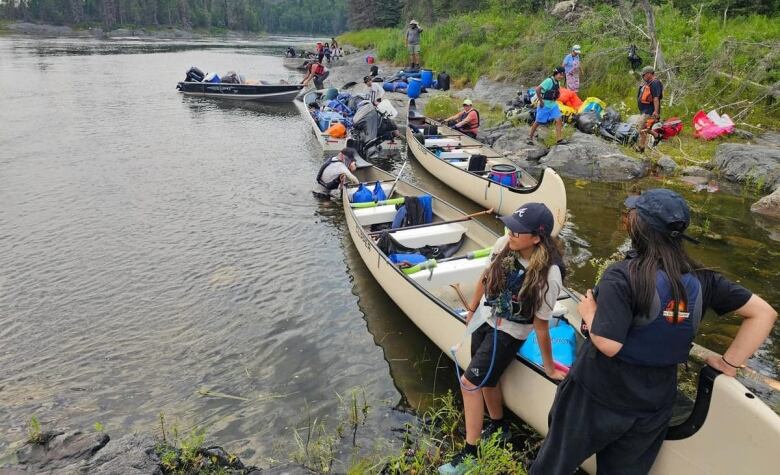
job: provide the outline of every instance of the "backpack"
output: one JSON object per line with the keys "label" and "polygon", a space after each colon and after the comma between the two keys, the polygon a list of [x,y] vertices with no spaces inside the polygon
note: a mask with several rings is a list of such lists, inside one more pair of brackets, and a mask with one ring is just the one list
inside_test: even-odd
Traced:
{"label": "backpack", "polygon": [[600,122],[598,113],[591,110],[579,114],[575,122],[577,129],[584,133],[590,134],[594,134],[598,131]]}
{"label": "backpack", "polygon": [[450,77],[446,72],[442,71],[437,77],[437,84],[439,89],[446,91],[450,89]]}
{"label": "backpack", "polygon": [[629,145],[635,143],[639,137],[639,133],[635,125],[631,123],[624,122],[617,124],[614,132],[614,136],[615,140],[625,145]]}
{"label": "backpack", "polygon": [[660,139],[665,139],[673,137],[677,135],[682,131],[683,127],[682,120],[677,117],[673,117],[668,119],[663,122],[658,130],[660,134]]}

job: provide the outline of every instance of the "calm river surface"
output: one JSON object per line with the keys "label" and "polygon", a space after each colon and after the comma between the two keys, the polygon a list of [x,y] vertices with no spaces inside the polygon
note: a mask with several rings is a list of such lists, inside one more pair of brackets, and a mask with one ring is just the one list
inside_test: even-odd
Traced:
{"label": "calm river surface", "polygon": [[[314,417],[333,426],[346,416],[339,399],[355,391],[371,403],[366,423],[357,431],[365,449],[397,437],[392,430],[410,420],[409,410],[425,404],[431,394],[457,387],[452,366],[388,299],[364,267],[349,238],[339,205],[315,201],[309,190],[323,156],[296,106],[243,106],[181,97],[173,88],[191,64],[207,71],[239,70],[248,77],[275,80],[293,78],[277,56],[293,39],[270,39],[264,42],[212,42],[48,40],[0,37],[0,454],[26,435],[26,423],[33,414],[47,427],[88,428],[99,421],[113,437],[133,431],[156,431],[160,412],[183,431],[196,425],[207,428],[210,437],[256,465],[287,458],[295,447],[293,433],[310,425]],[[705,241],[695,256],[765,296],[775,306],[780,308],[780,229],[753,217],[747,209],[756,196],[689,195],[698,225],[724,237]],[[617,226],[625,185],[590,184],[568,181],[571,224],[565,234],[573,264],[572,286],[581,290],[592,284],[595,272],[588,258],[608,256],[625,242]],[[735,317],[706,320],[700,341],[717,350],[725,348],[737,329]],[[405,176],[471,212],[478,207],[445,188],[412,161]],[[776,376],[780,356],[780,334],[777,330],[752,364]],[[384,168],[398,170],[400,159],[382,162]]]}

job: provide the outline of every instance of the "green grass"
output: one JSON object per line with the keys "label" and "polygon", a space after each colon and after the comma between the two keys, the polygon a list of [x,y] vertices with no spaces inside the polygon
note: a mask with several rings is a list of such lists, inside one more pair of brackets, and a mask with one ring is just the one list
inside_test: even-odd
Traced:
{"label": "green grass", "polygon": [[[425,28],[421,46],[424,65],[437,71],[446,71],[452,76],[454,88],[474,84],[482,74],[497,80],[508,79],[530,86],[536,85],[561,61],[574,42],[583,46],[583,73],[580,97],[596,96],[628,113],[636,113],[636,88],[640,77],[630,72],[626,56],[626,45],[637,44],[645,64],[651,63],[653,56],[647,39],[612,6],[602,4],[577,24],[566,24],[544,13],[509,13],[505,11],[490,10],[455,16]],[[755,14],[730,18],[724,24],[721,13],[704,11],[698,18],[692,10],[680,11],[668,3],[655,8],[658,35],[668,64],[674,69],[675,81],[667,85],[662,109],[664,117],[681,116],[689,129],[694,112],[719,107],[719,112],[731,115],[737,123],[744,122],[761,127],[780,127],[780,103],[763,96],[765,92],[746,83],[718,75],[719,71],[762,84],[772,84],[780,79],[780,56],[777,45],[780,40],[780,19]],[[349,32],[339,37],[340,42],[362,48],[374,48],[380,59],[403,65],[408,60],[401,29],[384,28]],[[634,9],[627,19],[644,29],[645,19],[641,10]]]}

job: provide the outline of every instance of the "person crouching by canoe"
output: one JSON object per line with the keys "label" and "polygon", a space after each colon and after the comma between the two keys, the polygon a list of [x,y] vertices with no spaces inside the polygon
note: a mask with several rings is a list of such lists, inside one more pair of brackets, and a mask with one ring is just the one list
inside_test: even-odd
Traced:
{"label": "person crouching by canoe", "polygon": [[359,180],[352,174],[356,169],[356,151],[351,148],[343,148],[337,156],[327,159],[321,166],[316,178],[317,184],[313,194],[323,197],[339,197],[340,191],[346,182],[353,184],[359,184]]}
{"label": "person crouching by canoe", "polygon": [[317,60],[309,65],[307,75],[302,82],[303,85],[306,86],[313,80],[316,89],[324,89],[324,80],[329,76],[329,72],[321,62],[321,60]]}
{"label": "person crouching by canoe", "polygon": [[527,143],[529,145],[534,145],[534,136],[537,129],[540,124],[546,124],[554,120],[556,129],[556,138],[557,144],[563,144],[567,143],[562,137],[562,115],[560,110],[556,101],[560,95],[560,81],[564,76],[566,70],[562,67],[556,67],[553,71],[552,75],[545,79],[540,85],[535,88],[538,105],[535,120],[532,125]]}
{"label": "person crouching by canoe", "polygon": [[[509,230],[509,234],[498,239],[493,249],[491,263],[478,281],[465,320],[470,321],[476,312],[488,312],[487,320],[471,336],[471,361],[460,380],[464,406],[466,433],[466,446],[447,464],[439,467],[439,473],[445,475],[465,473],[469,464],[465,462],[468,457],[477,458],[477,446],[481,437],[486,439],[500,430],[504,439],[509,437],[508,423],[504,420],[503,401],[499,380],[508,365],[516,358],[517,352],[532,330],[536,331],[545,371],[548,376],[559,381],[565,375],[554,367],[548,324],[562,285],[563,264],[560,250],[551,235],[554,225],[553,215],[545,205],[540,203],[527,203],[510,215],[500,218]],[[485,405],[490,417],[490,424],[482,431]]]}
{"label": "person crouching by canoe", "polygon": [[689,223],[689,207],[681,196],[667,189],[654,189],[629,199],[628,232],[634,248],[627,259],[612,265],[605,271],[594,292],[589,291],[577,309],[589,329],[590,339],[584,343],[567,378],[559,385],[549,417],[550,429],[529,472],[533,475],[569,475],[590,456],[596,454],[598,474],[646,474],[651,469],[667,433],[677,390],[677,366],[688,361],[688,355],[700,321],[708,308],[720,315],[734,311],[744,319],[733,341],[721,358],[708,357],[706,363],[729,377],[735,376],[736,370],[758,349],[772,329],[777,313],[767,302],[714,271],[705,269],[688,256],[682,240],[690,238],[683,234]]}
{"label": "person crouching by canoe", "polygon": [[463,104],[463,110],[452,116],[446,119],[447,125],[471,137],[476,139],[480,123],[480,118],[479,113],[473,106],[473,102],[469,99],[464,99]]}

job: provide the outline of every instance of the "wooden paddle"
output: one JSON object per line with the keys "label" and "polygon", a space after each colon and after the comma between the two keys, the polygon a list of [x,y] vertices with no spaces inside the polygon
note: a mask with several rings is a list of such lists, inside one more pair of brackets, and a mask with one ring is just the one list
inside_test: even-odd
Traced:
{"label": "wooden paddle", "polygon": [[392,232],[402,230],[416,229],[460,222],[467,221],[474,217],[486,214],[489,214],[493,212],[493,208],[491,208],[486,210],[468,215],[458,219],[446,221],[424,224],[410,226],[397,228],[386,229],[372,232],[368,233],[369,236],[374,236],[379,235],[384,232]]}

